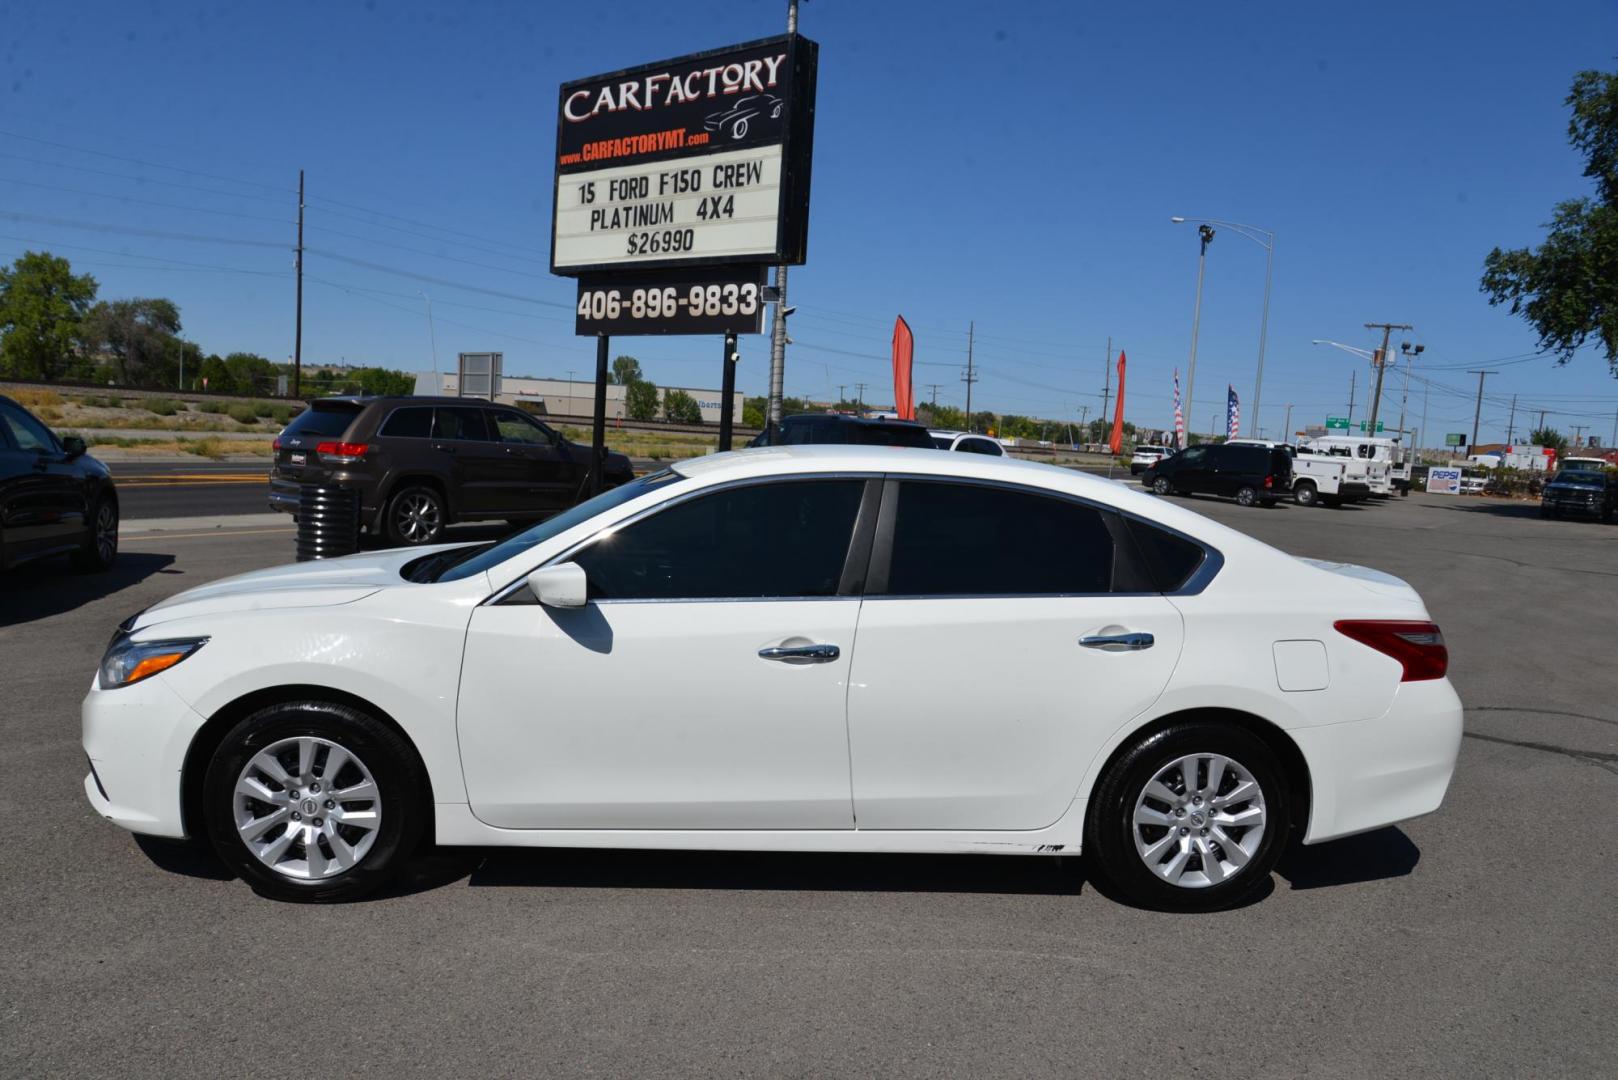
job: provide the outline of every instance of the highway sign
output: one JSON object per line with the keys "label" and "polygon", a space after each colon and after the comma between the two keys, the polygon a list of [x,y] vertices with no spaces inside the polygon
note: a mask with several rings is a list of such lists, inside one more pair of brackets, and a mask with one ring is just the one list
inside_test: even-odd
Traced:
{"label": "highway sign", "polygon": [[797,35],[784,35],[567,83],[559,89],[551,267],[557,274],[735,263],[801,263],[805,260],[818,45]]}
{"label": "highway sign", "polygon": [[1342,417],[1328,417],[1325,424],[1325,428],[1328,432],[1335,430],[1348,431],[1350,426],[1349,419]]}
{"label": "highway sign", "polygon": [[1467,437],[1465,433],[1450,433],[1445,435],[1445,445],[1448,447],[1458,447],[1467,445]]}
{"label": "highway sign", "polygon": [[[1359,423],[1359,430],[1362,434],[1369,432],[1370,428],[1369,422],[1362,419]],[[1384,431],[1384,425],[1382,421],[1378,420],[1375,427],[1375,432],[1379,434]]]}

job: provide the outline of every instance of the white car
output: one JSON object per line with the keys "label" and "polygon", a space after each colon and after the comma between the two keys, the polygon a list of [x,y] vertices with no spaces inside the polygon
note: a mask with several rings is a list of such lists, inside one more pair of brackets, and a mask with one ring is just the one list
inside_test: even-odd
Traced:
{"label": "white car", "polygon": [[1131,475],[1138,475],[1147,468],[1163,460],[1173,452],[1167,447],[1145,444],[1137,444],[1134,449],[1130,464]]}
{"label": "white car", "polygon": [[707,456],[632,481],[499,543],[370,553],[249,573],[179,593],[121,625],[82,706],[87,798],[104,817],[141,834],[208,837],[225,863],[261,893],[287,900],[334,900],[363,894],[389,879],[420,844],[805,851],[1078,854],[1133,902],[1165,909],[1223,908],[1262,887],[1289,836],[1316,843],[1427,813],[1439,807],[1456,762],[1462,720],[1440,632],[1409,585],[1371,569],[1297,559],[1188,510],[1078,471],[972,455],[887,447],[788,446]]}
{"label": "white car", "polygon": [[1005,449],[999,441],[986,435],[956,431],[932,430],[928,432],[935,447],[939,449],[978,454],[988,456],[1001,457],[1005,456]]}

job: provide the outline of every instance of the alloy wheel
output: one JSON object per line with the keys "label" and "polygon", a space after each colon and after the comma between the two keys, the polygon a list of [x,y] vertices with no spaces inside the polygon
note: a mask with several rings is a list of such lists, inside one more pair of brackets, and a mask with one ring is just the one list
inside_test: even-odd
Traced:
{"label": "alloy wheel", "polygon": [[406,495],[400,499],[395,511],[398,534],[410,544],[426,543],[437,535],[442,526],[442,514],[437,502],[430,494],[418,491]]}
{"label": "alloy wheel", "polygon": [[103,564],[111,564],[116,556],[118,544],[118,513],[116,505],[109,500],[103,500],[98,509],[94,525],[94,540],[98,557]]}
{"label": "alloy wheel", "polygon": [[1138,855],[1153,874],[1170,885],[1191,889],[1215,886],[1242,872],[1258,851],[1266,829],[1266,805],[1263,791],[1249,770],[1230,757],[1210,753],[1181,756],[1165,765],[1145,784],[1135,803],[1131,829]]}
{"label": "alloy wheel", "polygon": [[279,740],[250,758],[237,777],[233,798],[233,816],[239,838],[259,862],[284,877],[302,881],[316,881],[339,874],[359,864],[377,839],[381,816],[381,795],[371,772],[360,758],[334,741],[313,736],[300,736]]}

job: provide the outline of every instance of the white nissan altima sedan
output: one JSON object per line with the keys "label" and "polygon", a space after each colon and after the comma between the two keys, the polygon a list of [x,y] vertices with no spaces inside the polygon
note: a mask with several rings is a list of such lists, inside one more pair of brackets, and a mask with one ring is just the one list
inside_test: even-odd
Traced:
{"label": "white nissan altima sedan", "polygon": [[307,901],[353,898],[383,884],[427,836],[440,844],[874,852],[1078,853],[1125,898],[1160,909],[1206,909],[1234,904],[1265,882],[1289,837],[1316,843],[1427,813],[1439,807],[1457,759],[1462,717],[1440,632],[1409,585],[1373,569],[1296,559],[1190,511],[1097,477],[1004,459],[893,448],[780,447],[709,456],[628,483],[499,543],[365,554],[250,573],[189,590],[135,615],[118,629],[82,708],[87,797],[102,815],[137,833],[208,838],[229,866],[266,896]]}

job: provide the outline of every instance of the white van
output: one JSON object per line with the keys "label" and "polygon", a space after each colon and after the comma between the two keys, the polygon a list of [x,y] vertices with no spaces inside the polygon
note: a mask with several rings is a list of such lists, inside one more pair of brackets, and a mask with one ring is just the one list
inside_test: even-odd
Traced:
{"label": "white van", "polygon": [[1367,462],[1369,466],[1369,482],[1373,494],[1387,496],[1396,491],[1407,496],[1410,489],[1410,467],[1398,438],[1342,436],[1325,436],[1300,441],[1300,445],[1309,445],[1315,452],[1350,457]]}

